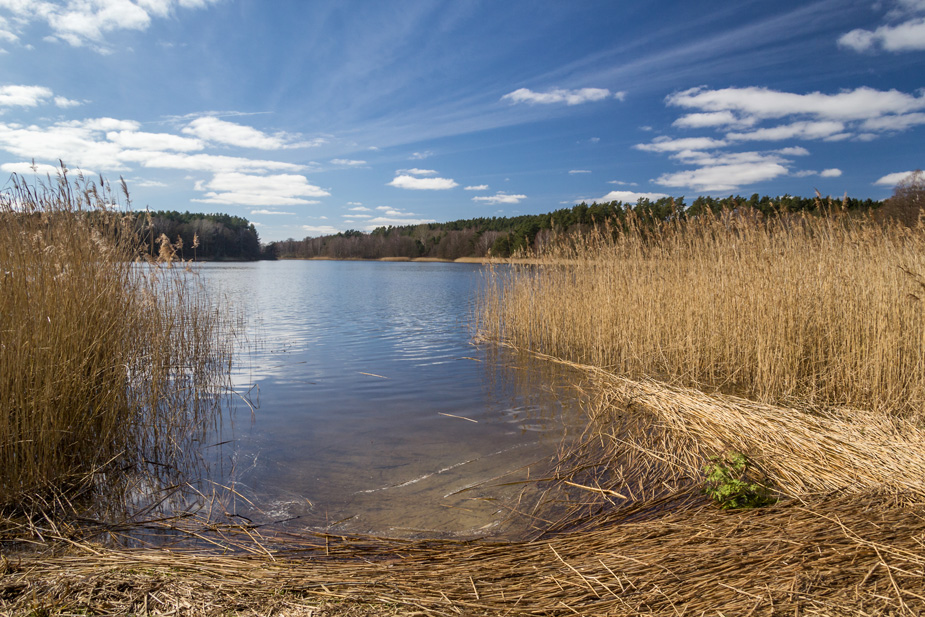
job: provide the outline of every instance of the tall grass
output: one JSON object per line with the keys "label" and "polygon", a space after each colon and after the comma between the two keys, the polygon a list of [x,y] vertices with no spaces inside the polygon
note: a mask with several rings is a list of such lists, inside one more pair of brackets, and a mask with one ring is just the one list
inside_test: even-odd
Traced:
{"label": "tall grass", "polygon": [[229,359],[219,309],[184,268],[170,267],[170,263],[135,262],[143,247],[109,184],[71,177],[64,168],[57,178],[31,183],[15,175],[0,195],[0,505],[9,505],[49,491],[59,494],[92,485],[94,476],[112,482],[119,472],[151,465],[169,469],[188,454],[190,443],[210,419],[216,404],[214,387],[227,372]]}
{"label": "tall grass", "polygon": [[477,320],[482,336],[578,363],[594,365],[633,379],[652,378],[673,384],[742,395],[761,402],[824,406],[849,406],[879,412],[922,417],[925,399],[925,230],[877,223],[836,213],[826,216],[784,216],[765,219],[748,211],[702,216],[692,220],[645,224],[631,216],[617,228],[603,226],[581,235],[562,237],[538,256],[538,265],[518,267],[513,273],[494,269],[484,285]]}

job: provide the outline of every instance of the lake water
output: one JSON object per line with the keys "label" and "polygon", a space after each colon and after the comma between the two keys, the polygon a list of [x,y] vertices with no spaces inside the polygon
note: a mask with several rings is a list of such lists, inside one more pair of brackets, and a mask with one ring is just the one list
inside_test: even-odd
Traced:
{"label": "lake water", "polygon": [[582,423],[566,369],[521,358],[492,346],[471,345],[470,316],[485,266],[450,263],[285,261],[202,265],[201,276],[207,286],[244,311],[248,325],[233,377],[238,403],[218,460],[213,461],[213,476],[241,496],[232,503],[236,514],[290,531],[320,531],[408,537],[424,536],[463,537],[521,533],[526,520],[508,515],[530,508],[537,494],[527,478],[543,471],[563,441]]}

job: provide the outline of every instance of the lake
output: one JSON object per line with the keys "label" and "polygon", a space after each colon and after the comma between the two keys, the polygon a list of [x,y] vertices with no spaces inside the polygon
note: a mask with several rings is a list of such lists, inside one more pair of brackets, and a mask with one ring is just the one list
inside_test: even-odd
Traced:
{"label": "lake", "polygon": [[286,530],[373,534],[396,537],[458,537],[520,535],[530,520],[510,514],[528,510],[538,495],[534,485],[524,481],[544,471],[562,443],[583,425],[568,369],[520,357],[496,346],[473,346],[470,319],[485,265],[449,263],[329,261],[282,261],[274,262],[202,264],[200,274],[207,287],[244,312],[247,320],[233,374],[236,403],[232,421],[225,424],[222,446],[212,461],[212,480],[234,489],[233,513]]}

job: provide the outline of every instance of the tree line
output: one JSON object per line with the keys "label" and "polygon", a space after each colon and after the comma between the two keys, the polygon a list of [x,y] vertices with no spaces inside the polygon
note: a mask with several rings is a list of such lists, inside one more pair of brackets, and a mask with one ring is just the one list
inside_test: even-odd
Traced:
{"label": "tree line", "polygon": [[210,214],[170,211],[160,211],[148,212],[142,211],[132,213],[135,218],[134,225],[136,232],[143,243],[143,249],[153,256],[158,254],[163,239],[168,239],[178,258],[202,260],[257,260],[267,256],[254,225],[244,218],[227,214]]}
{"label": "tree line", "polygon": [[823,197],[818,195],[808,198],[786,195],[773,198],[756,194],[750,197],[732,196],[721,198],[701,196],[686,205],[684,198],[667,197],[654,200],[641,198],[635,204],[620,201],[584,203],[543,214],[508,217],[481,217],[441,223],[380,227],[368,233],[351,230],[332,235],[270,243],[266,252],[279,258],[294,258],[375,259],[389,257],[456,259],[464,257],[507,257],[520,251],[535,249],[552,240],[556,233],[577,231],[607,221],[615,225],[624,225],[630,215],[637,221],[653,222],[687,218],[703,214],[748,209],[771,217],[785,212],[818,214],[834,209],[857,213],[878,210],[883,202],[865,199]]}

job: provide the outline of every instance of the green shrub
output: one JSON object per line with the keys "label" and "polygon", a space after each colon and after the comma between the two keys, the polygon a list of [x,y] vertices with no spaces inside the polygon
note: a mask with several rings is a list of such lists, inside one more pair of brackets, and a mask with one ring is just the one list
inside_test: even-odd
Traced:
{"label": "green shrub", "polygon": [[745,455],[738,452],[733,452],[725,457],[713,457],[710,462],[704,466],[704,472],[706,476],[703,487],[704,493],[723,509],[755,508],[767,505],[775,500],[767,486],[761,483],[750,481],[750,477],[753,467]]}

